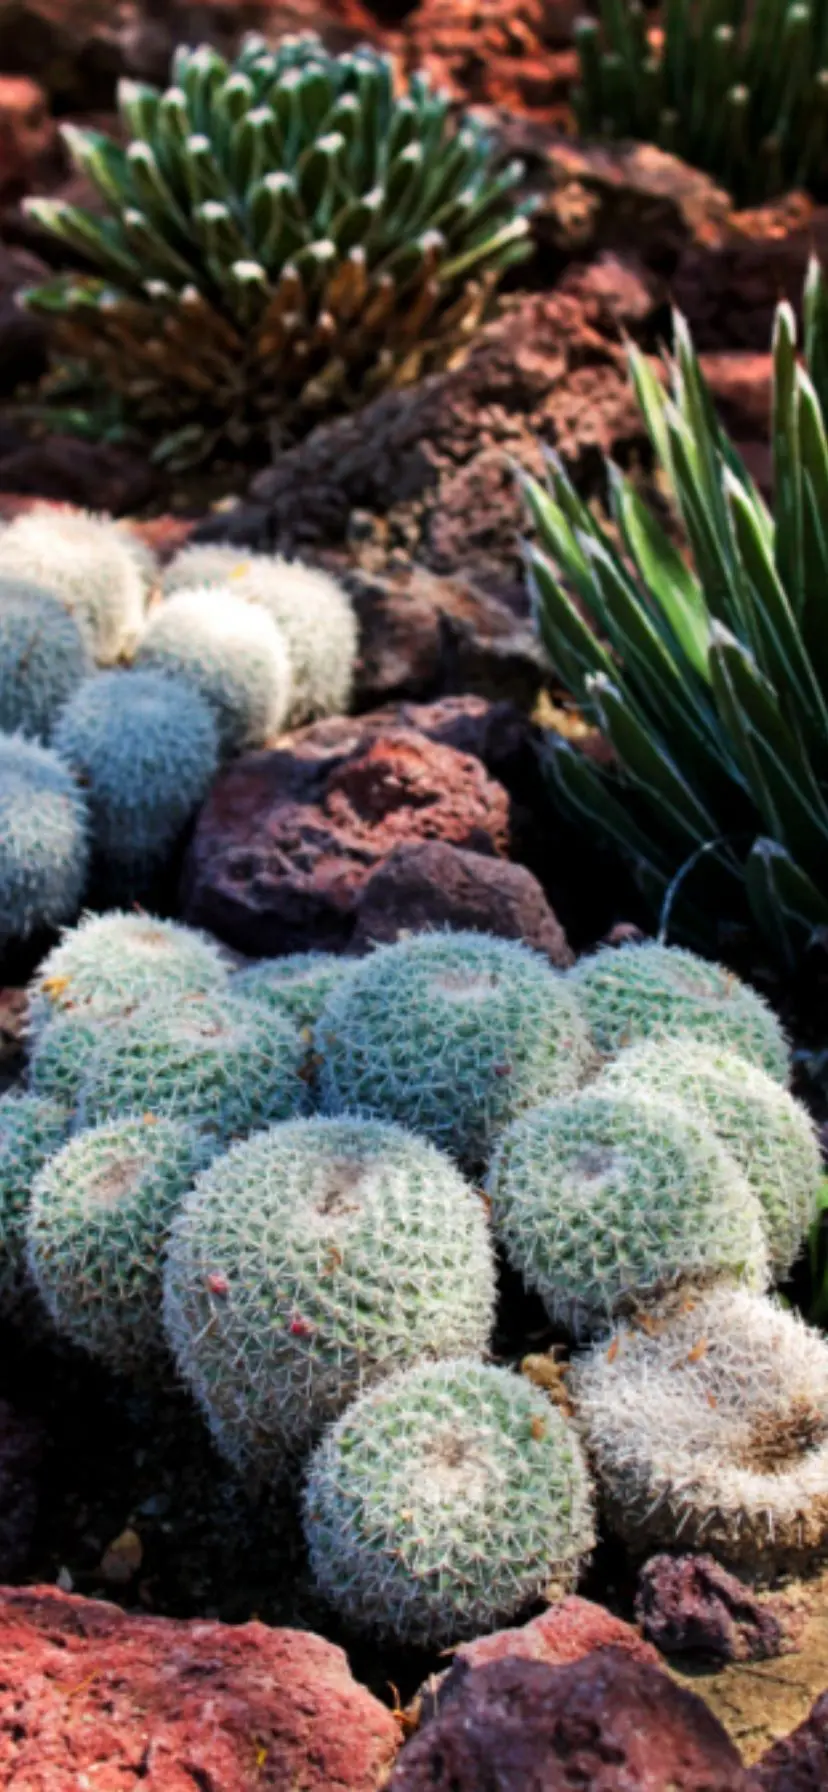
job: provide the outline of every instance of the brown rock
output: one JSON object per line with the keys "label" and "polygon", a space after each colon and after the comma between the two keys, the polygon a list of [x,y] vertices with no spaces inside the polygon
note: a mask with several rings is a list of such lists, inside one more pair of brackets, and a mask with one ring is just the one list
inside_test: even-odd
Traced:
{"label": "brown rock", "polygon": [[37,1421],[20,1415],[4,1400],[0,1400],[0,1580],[10,1579],[25,1571],[37,1512],[38,1492],[37,1478],[44,1450],[44,1435]]}
{"label": "brown rock", "polygon": [[824,1792],[828,1782],[828,1691],[817,1699],[805,1721],[788,1736],[772,1745],[760,1760],[751,1777],[751,1792]]}
{"label": "brown rock", "polygon": [[84,1786],[106,1792],[130,1792],[138,1783],[149,1792],[349,1792],[374,1792],[394,1758],[399,1733],[390,1712],[353,1680],[344,1652],[314,1635],[252,1623],[236,1626],[133,1616],[107,1604],[41,1588],[5,1591],[0,1608],[0,1673],[4,1689],[0,1728],[0,1775],[9,1792],[70,1792]]}
{"label": "brown rock", "polygon": [[404,40],[407,68],[429,71],[436,84],[467,103],[493,103],[519,112],[525,109],[559,123],[566,111],[567,95],[577,73],[577,57],[571,48],[553,50],[552,45],[571,45],[571,27],[574,9],[570,4],[549,5],[548,0],[523,0],[506,10],[500,0],[423,0],[404,21]]}
{"label": "brown rock", "polygon": [[3,74],[0,78],[0,194],[8,198],[12,193],[23,192],[38,179],[40,173],[54,155],[56,139],[55,125],[50,115],[46,95],[38,83],[26,76]]}
{"label": "brown rock", "polygon": [[662,1554],[652,1557],[640,1570],[635,1614],[647,1637],[665,1654],[702,1653],[726,1661],[752,1661],[769,1659],[797,1650],[806,1614],[778,1595],[761,1598],[709,1555],[670,1556]]}
{"label": "brown rock", "polygon": [[508,797],[475,759],[429,740],[415,729],[376,718],[338,718],[301,730],[277,750],[245,755],[221,773],[199,818],[185,868],[182,897],[187,920],[205,926],[245,953],[267,955],[308,948],[341,949],[350,943],[359,896],[372,871],[402,842],[441,840],[487,854],[504,853],[508,837]]}
{"label": "brown rock", "polygon": [[619,1649],[638,1661],[659,1667],[659,1655],[635,1628],[592,1601],[573,1595],[556,1603],[522,1627],[502,1630],[461,1645],[453,1654],[451,1666],[439,1678],[432,1677],[422,1689],[419,1699],[421,1724],[431,1719],[461,1690],[472,1671],[509,1658],[540,1661],[550,1666],[562,1666],[579,1660],[599,1649]]}
{"label": "brown rock", "polygon": [[11,393],[18,385],[37,380],[45,370],[47,361],[46,334],[41,320],[22,310],[15,296],[21,288],[44,278],[46,270],[36,257],[20,249],[12,250],[0,242],[0,393]]}
{"label": "brown rock", "polygon": [[356,684],[357,707],[371,708],[402,697],[429,697],[445,691],[472,690],[494,697],[506,696],[531,709],[545,675],[543,656],[528,614],[528,598],[522,586],[517,586],[514,603],[505,602],[463,578],[440,577],[417,565],[398,570],[386,569],[374,575],[356,571],[346,580],[360,623],[360,656]]}
{"label": "brown rock", "polygon": [[402,933],[447,926],[491,933],[505,938],[518,939],[546,955],[556,966],[567,967],[574,961],[564,933],[537,880],[524,867],[458,848],[441,841],[398,845],[368,879],[360,895],[350,948],[358,952],[368,951],[374,944],[394,942]]}
{"label": "brown rock", "polygon": [[507,1658],[471,1672],[441,1714],[407,1744],[391,1779],[389,1792],[507,1792],[570,1792],[576,1787],[593,1792],[748,1792],[748,1782],[737,1750],[702,1701],[677,1686],[659,1670],[617,1649],[601,1649],[567,1666],[553,1667],[542,1661]]}
{"label": "brown rock", "polygon": [[673,299],[690,320],[697,348],[712,351],[765,353],[770,345],[775,307],[785,297],[799,310],[808,259],[813,252],[824,262],[828,256],[828,207],[818,206],[804,194],[795,192],[756,210],[729,214],[722,227],[686,244],[673,281]]}
{"label": "brown rock", "polygon": [[157,475],[147,460],[127,449],[110,443],[92,443],[73,436],[51,435],[27,442],[0,457],[0,492],[29,495],[122,515],[139,508],[149,499],[157,485]]}

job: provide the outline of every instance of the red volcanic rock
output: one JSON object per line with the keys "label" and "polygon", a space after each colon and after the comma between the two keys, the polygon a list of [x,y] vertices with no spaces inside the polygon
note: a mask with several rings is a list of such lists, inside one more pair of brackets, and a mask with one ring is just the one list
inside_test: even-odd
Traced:
{"label": "red volcanic rock", "polygon": [[206,927],[249,955],[269,955],[307,948],[340,949],[350,944],[360,893],[374,869],[401,843],[438,840],[491,855],[506,851],[510,804],[505,790],[488,776],[479,761],[383,717],[358,719],[336,718],[299,731],[282,748],[243,756],[221,773],[199,818],[186,865],[182,895],[186,920]]}
{"label": "red volcanic rock", "polygon": [[354,951],[366,951],[378,943],[390,943],[406,932],[446,926],[490,933],[505,938],[518,939],[546,955],[556,966],[567,967],[574,961],[564,933],[537,880],[524,867],[438,841],[398,845],[370,877],[360,895],[351,946]]}
{"label": "red volcanic rock", "polygon": [[128,1615],[115,1607],[41,1588],[6,1590],[0,1603],[0,1780],[8,1792],[134,1792],[259,1792],[374,1792],[393,1761],[400,1733],[390,1712],[353,1680],[344,1652],[312,1634],[251,1623],[239,1626]]}
{"label": "red volcanic rock", "polygon": [[[521,0],[507,8],[501,0],[422,0],[404,21],[404,42],[407,68],[427,70],[437,84],[465,103],[493,103],[515,111],[539,112],[544,118],[565,121],[567,95],[577,76],[578,59],[571,47],[571,28],[577,7],[566,0]],[[552,44],[569,47],[553,51]]]}
{"label": "red volcanic rock", "polygon": [[55,126],[49,112],[46,94],[38,84],[27,76],[3,74],[0,78],[0,192],[5,197],[17,192],[23,192],[35,181],[54,153],[56,138]]}
{"label": "red volcanic rock", "polygon": [[708,1555],[671,1556],[662,1553],[649,1559],[640,1572],[635,1613],[646,1634],[664,1654],[700,1652],[728,1662],[770,1659],[796,1650],[805,1615],[781,1597],[759,1599],[755,1593]]}
{"label": "red volcanic rock", "polygon": [[452,1700],[404,1748],[389,1785],[389,1792],[499,1792],[622,1792],[748,1792],[749,1783],[736,1749],[706,1705],[655,1668],[617,1649],[598,1650],[569,1665],[554,1667],[542,1661],[507,1658],[470,1672]]}
{"label": "red volcanic rock", "polygon": [[823,1693],[816,1701],[806,1719],[787,1737],[773,1744],[754,1769],[751,1779],[751,1792],[824,1792],[828,1782],[828,1693]]}

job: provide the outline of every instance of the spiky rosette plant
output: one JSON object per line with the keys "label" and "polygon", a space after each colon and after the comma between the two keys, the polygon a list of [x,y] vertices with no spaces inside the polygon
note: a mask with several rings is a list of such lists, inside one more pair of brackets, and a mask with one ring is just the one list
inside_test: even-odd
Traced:
{"label": "spiky rosette plant", "polygon": [[30,1304],[31,1286],[26,1265],[26,1219],[33,1181],[46,1163],[63,1145],[68,1125],[68,1114],[59,1104],[32,1094],[14,1090],[0,1096],[0,1314],[7,1319],[25,1315]]}
{"label": "spiky rosette plant", "polygon": [[764,1071],[731,1051],[680,1037],[645,1041],[623,1051],[604,1071],[594,1086],[598,1094],[604,1089],[636,1090],[678,1100],[704,1118],[740,1166],[760,1202],[774,1275],[782,1276],[789,1270],[817,1213],[822,1182],[822,1158],[818,1131],[806,1107]]}
{"label": "spiky rosette plant", "polygon": [[418,1358],[486,1351],[494,1315],[494,1263],[483,1203],[447,1158],[402,1128],[367,1121],[311,1119],[275,1126],[232,1148],[196,1181],[171,1230],[165,1281],[165,1323],[180,1371],[202,1406],[221,1450],[256,1481],[280,1474],[287,1460],[306,1449],[361,1387]]}
{"label": "spiky rosette plant", "polygon": [[163,1248],[176,1208],[215,1148],[202,1133],[183,1123],[144,1115],[118,1121],[83,1132],[57,1151],[34,1180],[25,1226],[27,1259],[30,1275],[58,1333],[103,1361],[113,1372],[150,1371],[165,1354],[161,1309]]}
{"label": "spiky rosette plant", "polygon": [[229,960],[216,941],[200,931],[149,914],[112,912],[102,915],[86,915],[42,961],[29,990],[29,1035],[35,1042],[56,1015],[83,1013],[96,1020],[119,1019],[153,996],[166,1000],[172,1010],[183,997],[220,993],[229,978]]}
{"label": "spiky rosette plant", "polygon": [[238,447],[275,425],[281,433],[299,430],[326,409],[353,405],[388,383],[403,384],[455,354],[481,316],[498,273],[528,251],[527,204],[514,201],[519,163],[495,174],[487,137],[471,118],[455,130],[449,121],[449,102],[415,74],[404,97],[395,97],[391,61],[367,46],[333,57],[312,32],[268,46],[261,37],[249,36],[231,67],[209,46],[176,51],[168,90],[123,81],[118,92],[125,147],[94,131],[63,128],[74,165],[90,179],[108,208],[102,219],[62,201],[31,199],[29,213],[99,271],[61,276],[28,294],[28,305],[54,318],[59,352],[91,379],[104,411],[117,393],[125,418],[156,439],[156,454],[176,464],[206,454],[221,439]]}
{"label": "spiky rosette plant", "polygon": [[314,1579],[328,1600],[351,1623],[397,1644],[448,1645],[515,1619],[544,1593],[570,1591],[595,1539],[590,1477],[575,1429],[542,1392],[508,1370],[462,1359],[407,1368],[356,1400],[323,1439],[310,1462],[304,1496],[304,1525]]}
{"label": "spiky rosette plant", "polygon": [[754,203],[791,188],[805,186],[824,194],[828,180],[828,137],[825,132],[828,97],[828,7],[824,0],[763,0],[715,0],[709,5],[693,0],[667,0],[656,33],[641,0],[600,0],[598,18],[583,17],[574,29],[580,62],[580,83],[575,95],[575,110],[585,133],[655,143],[721,179],[741,203]]}
{"label": "spiky rosette plant", "polygon": [[548,492],[530,478],[524,487],[539,540],[526,553],[537,624],[556,676],[613,751],[603,766],[560,735],[548,734],[545,760],[557,799],[626,857],[653,913],[691,942],[720,947],[722,929],[758,925],[783,960],[793,961],[828,922],[828,662],[825,624],[828,548],[824,519],[828,506],[828,289],[815,262],[804,287],[804,363],[798,360],[794,311],[783,303],[776,315],[773,381],[774,501],[770,510],[718,420],[683,318],[676,316],[666,391],[644,355],[633,349],[630,358],[637,400],[691,556],[690,565],[628,478],[609,467],[614,530],[611,535],[577,493],[562,465],[552,458]]}
{"label": "spiky rosette plant", "polygon": [[673,1547],[708,1550],[752,1578],[771,1579],[779,1573],[808,1571],[828,1543],[828,1343],[795,1313],[744,1289],[714,1288],[695,1301],[677,1302],[646,1329],[634,1324],[620,1326],[608,1348],[606,1339],[570,1365],[566,1382],[612,1526],[636,1552]]}

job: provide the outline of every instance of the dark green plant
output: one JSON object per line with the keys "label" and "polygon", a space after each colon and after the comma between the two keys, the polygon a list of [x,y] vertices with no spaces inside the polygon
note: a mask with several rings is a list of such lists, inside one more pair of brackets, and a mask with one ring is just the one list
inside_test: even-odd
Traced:
{"label": "dark green plant", "polygon": [[526,478],[525,495],[540,538],[526,555],[538,626],[555,671],[615,751],[609,769],[554,735],[545,758],[557,790],[598,833],[621,847],[656,915],[668,916],[688,939],[716,944],[718,922],[755,920],[787,961],[828,927],[828,444],[824,415],[828,390],[828,287],[814,262],[804,289],[805,365],[797,359],[795,316],[787,303],[777,309],[774,337],[773,404],[774,509],[770,512],[717,419],[683,318],[674,318],[675,344],[665,391],[647,360],[633,347],[629,360],[638,401],[691,552],[689,565],[627,478],[609,467],[613,531],[599,524],[553,456],[548,491]]}
{"label": "dark green plant", "polygon": [[664,0],[658,34],[648,29],[648,16],[639,0],[599,0],[599,18],[583,17],[575,27],[581,74],[574,105],[581,129],[589,135],[653,142],[712,174],[729,188],[739,203],[753,203],[800,185],[822,192],[828,187],[828,3],[824,0]]}
{"label": "dark green plant", "polygon": [[118,395],[122,420],[154,438],[157,456],[178,465],[202,457],[220,443],[241,449],[257,434],[295,435],[325,411],[361,403],[384,385],[402,385],[454,357],[480,320],[499,273],[528,252],[528,202],[515,202],[520,163],[495,172],[488,138],[471,118],[452,126],[448,99],[415,74],[402,98],[395,95],[390,59],[365,46],[335,58],[311,32],[268,46],[250,35],[231,67],[210,46],[177,49],[168,90],[122,81],[118,94],[126,146],[94,131],[63,127],[73,163],[94,185],[108,209],[102,218],[58,200],[31,199],[28,212],[99,270],[99,274],[64,274],[27,294],[28,305],[55,320],[57,346],[72,379],[91,382],[89,404],[104,428],[112,425],[112,394]]}

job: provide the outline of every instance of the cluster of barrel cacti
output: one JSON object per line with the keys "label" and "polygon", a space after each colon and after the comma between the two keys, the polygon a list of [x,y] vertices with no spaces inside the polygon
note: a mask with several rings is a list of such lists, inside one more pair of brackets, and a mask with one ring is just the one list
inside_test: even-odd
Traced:
{"label": "cluster of barrel cacti", "polygon": [[0,533],[0,945],[74,920],[91,880],[107,901],[147,900],[224,759],[270,740],[287,726],[348,708],[356,653],[356,622],[348,597],[336,581],[317,568],[224,548],[184,548],[163,573],[135,535],[109,518],[38,505]]}
{"label": "cluster of barrel cacti", "polygon": [[[812,1120],[788,1090],[789,1051],[777,1018],[758,994],[721,967],[656,943],[599,952],[563,974],[526,946],[474,933],[421,933],[357,959],[308,954],[239,969],[216,942],[176,923],[116,912],[82,921],[44,960],[29,991],[29,1087],[0,1099],[0,1306],[5,1317],[52,1326],[117,1372],[181,1377],[201,1409],[219,1451],[253,1489],[289,1478],[300,1485],[309,1558],[318,1587],[350,1623],[400,1641],[440,1645],[512,1618],[549,1586],[571,1587],[594,1542],[598,1496],[630,1545],[701,1539],[715,1516],[716,1551],[756,1576],[786,1568],[828,1543],[821,1478],[828,1455],[828,1344],[766,1292],[789,1268],[818,1208],[822,1160]],[[565,1400],[552,1404],[528,1358],[523,1375],[492,1360],[498,1247],[573,1343]],[[683,1425],[700,1443],[700,1475],[685,1474]]]}

